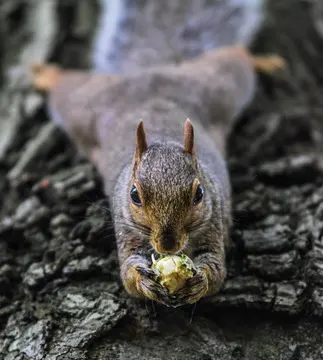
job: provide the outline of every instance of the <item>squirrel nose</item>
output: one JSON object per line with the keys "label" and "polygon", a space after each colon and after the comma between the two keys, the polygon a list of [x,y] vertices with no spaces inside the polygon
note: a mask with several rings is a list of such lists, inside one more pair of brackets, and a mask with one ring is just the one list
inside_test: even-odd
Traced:
{"label": "squirrel nose", "polygon": [[176,253],[179,249],[179,241],[178,243],[176,234],[173,229],[169,228],[167,228],[163,230],[160,238],[159,245],[158,247],[160,252],[167,254],[172,254]]}

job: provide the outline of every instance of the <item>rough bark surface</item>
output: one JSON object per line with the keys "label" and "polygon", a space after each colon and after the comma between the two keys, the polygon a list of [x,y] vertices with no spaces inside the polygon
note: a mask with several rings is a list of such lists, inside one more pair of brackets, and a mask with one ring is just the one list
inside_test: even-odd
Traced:
{"label": "rough bark surface", "polygon": [[323,97],[323,6],[319,0],[300,0],[270,1],[268,19],[254,46],[256,52],[276,52],[284,56],[288,63],[288,71],[277,79],[261,78],[256,99],[241,119],[230,139],[229,160],[234,191],[234,215],[233,248],[228,257],[229,274],[227,283],[219,295],[190,307],[174,310],[135,301],[126,296],[120,284],[113,233],[109,224],[108,208],[96,170],[85,160],[79,157],[67,138],[49,122],[44,109],[44,99],[29,88],[26,67],[30,62],[54,60],[68,67],[88,67],[97,9],[90,1],[64,1],[9,0],[0,2],[1,48],[0,181],[0,359],[9,360],[140,359],[244,359],[253,360],[270,359],[281,360],[323,359],[323,336],[321,323],[323,316]]}

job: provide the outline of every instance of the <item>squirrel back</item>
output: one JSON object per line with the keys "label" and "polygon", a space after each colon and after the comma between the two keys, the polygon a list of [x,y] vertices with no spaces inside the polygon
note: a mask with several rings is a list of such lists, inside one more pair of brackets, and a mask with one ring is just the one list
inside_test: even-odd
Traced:
{"label": "squirrel back", "polygon": [[93,66],[96,70],[106,72],[125,72],[130,73],[137,69],[149,66],[177,62],[194,57],[212,49],[234,45],[249,46],[258,30],[264,18],[264,0],[216,0],[212,1],[198,0],[191,1],[183,0],[152,0],[139,2],[123,0],[100,0],[101,8],[93,50]]}

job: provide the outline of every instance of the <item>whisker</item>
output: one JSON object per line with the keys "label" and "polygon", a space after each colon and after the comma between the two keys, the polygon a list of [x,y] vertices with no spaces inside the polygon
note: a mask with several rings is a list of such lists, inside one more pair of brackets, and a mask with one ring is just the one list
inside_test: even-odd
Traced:
{"label": "whisker", "polygon": [[115,241],[115,235],[113,234],[109,234],[106,236],[102,237],[101,236],[99,240],[101,241],[102,240],[110,240],[112,237]]}
{"label": "whisker", "polygon": [[[110,219],[108,218],[106,219],[107,225],[103,230],[102,228],[101,232],[102,232],[114,229],[116,224],[125,226],[126,228],[131,229],[138,231],[139,231],[144,235],[148,237],[151,235],[151,229],[146,226],[139,224],[132,219],[124,219],[124,221]],[[92,206],[96,206],[100,209],[107,213],[110,216],[112,212],[110,208],[99,203],[99,201],[106,199],[103,197],[96,201],[91,199],[84,193],[81,194],[87,205]],[[88,218],[92,216],[90,215],[85,214],[82,218],[84,220],[88,219]]]}
{"label": "whisker", "polygon": [[154,317],[156,317],[156,311],[154,302],[152,301],[151,303],[153,311]]}
{"label": "whisker", "polygon": [[145,306],[146,314],[148,315],[149,321],[150,319],[150,313],[148,305],[148,300],[149,299],[145,298]]}
{"label": "whisker", "polygon": [[190,323],[191,324],[192,323],[194,314],[196,310],[197,304],[198,303],[194,303],[194,304],[190,318],[189,324]]}
{"label": "whisker", "polygon": [[153,251],[155,251],[153,247],[152,247],[148,249],[147,252],[149,255],[153,253],[155,252]]}
{"label": "whisker", "polygon": [[143,225],[137,223],[131,219],[128,219],[128,222],[123,225],[125,225],[137,230],[141,231],[144,235],[149,236],[151,235],[151,229]]}
{"label": "whisker", "polygon": [[147,230],[148,231],[149,230],[150,231],[152,230],[148,227],[144,225],[138,223],[131,219],[130,222],[135,225],[142,228]]}
{"label": "whisker", "polygon": [[138,231],[138,230],[145,234],[145,235],[149,236],[151,232],[150,229],[147,228],[141,225],[131,222],[122,221],[114,220],[116,221],[108,220],[110,221],[106,221],[106,225],[102,230],[101,228],[101,232],[111,230],[115,230],[115,224],[122,225],[128,228],[130,228]]}
{"label": "whisker", "polygon": [[200,221],[201,220],[192,223],[186,226],[186,231],[189,232],[193,232],[201,228],[208,223],[209,220],[207,218],[206,220]]}
{"label": "whisker", "polygon": [[[102,209],[102,205],[100,205],[96,202],[106,199],[105,197],[99,197],[95,200],[92,199],[86,195],[87,194],[83,192],[79,195],[84,199],[86,204],[88,205],[92,205],[94,204]],[[104,209],[103,207],[103,210],[108,210],[106,209],[108,208]]]}
{"label": "whisker", "polygon": [[129,228],[137,231],[140,231],[143,235],[150,236],[150,232],[148,230],[137,225],[123,222],[117,222],[117,224],[123,225],[129,229]]}

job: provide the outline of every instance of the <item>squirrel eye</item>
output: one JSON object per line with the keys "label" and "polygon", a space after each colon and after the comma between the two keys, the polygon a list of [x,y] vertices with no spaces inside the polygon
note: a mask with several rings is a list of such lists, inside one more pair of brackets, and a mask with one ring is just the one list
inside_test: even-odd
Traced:
{"label": "squirrel eye", "polygon": [[135,205],[140,206],[141,204],[141,202],[138,191],[135,185],[133,185],[130,192],[130,196],[132,201]]}
{"label": "squirrel eye", "polygon": [[204,192],[203,187],[202,189],[201,185],[198,185],[196,191],[193,204],[196,205],[201,202],[202,198],[203,198]]}

